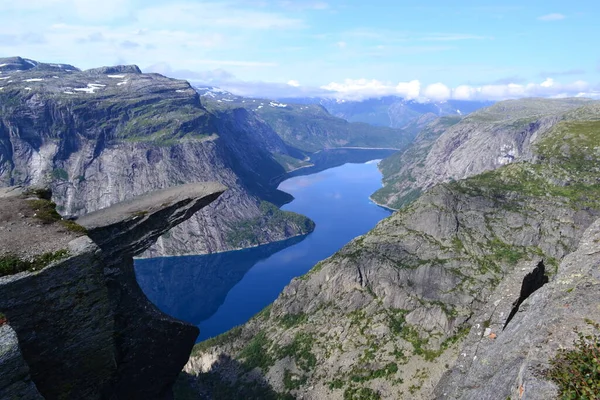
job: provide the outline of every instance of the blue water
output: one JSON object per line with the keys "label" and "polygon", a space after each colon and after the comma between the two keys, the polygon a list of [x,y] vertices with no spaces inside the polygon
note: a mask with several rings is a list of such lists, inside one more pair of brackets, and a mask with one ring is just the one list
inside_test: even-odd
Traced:
{"label": "blue water", "polygon": [[279,189],[292,194],[296,199],[281,208],[309,216],[317,224],[314,232],[304,238],[257,248],[204,256],[162,258],[136,261],[136,275],[142,289],[153,303],[165,313],[200,326],[200,341],[215,336],[245,322],[275,299],[292,278],[302,275],[319,261],[330,256],[355,237],[365,233],[375,226],[380,220],[390,215],[390,211],[377,206],[369,200],[369,195],[381,187],[381,175],[375,162],[363,164],[347,164],[310,175],[290,178],[280,184]]}

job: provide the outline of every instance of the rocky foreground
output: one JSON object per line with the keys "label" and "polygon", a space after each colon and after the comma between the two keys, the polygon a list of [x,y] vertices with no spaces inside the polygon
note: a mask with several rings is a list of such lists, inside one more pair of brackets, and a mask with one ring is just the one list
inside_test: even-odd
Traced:
{"label": "rocky foreground", "polygon": [[[364,236],[358,237],[334,255],[316,265],[307,275],[293,280],[273,304],[241,327],[196,346],[186,368],[192,389],[205,398],[395,399],[549,399],[557,396],[560,389],[545,373],[560,348],[574,348],[575,328],[588,335],[600,320],[599,227],[600,221],[600,110],[597,103],[579,99],[558,101],[537,99],[514,102],[501,103],[467,118],[467,122],[443,119],[422,134],[430,143],[413,152],[433,166],[449,164],[442,178]],[[485,115],[512,129],[495,129],[493,123],[479,133],[472,121]],[[429,170],[415,169],[413,183],[430,182],[433,175]],[[452,126],[436,136],[435,126]]]}
{"label": "rocky foreground", "polygon": [[[165,315],[147,300],[136,282],[133,267],[133,256],[142,253],[159,237],[217,199],[226,188],[216,183],[188,185],[148,194],[131,202],[114,206],[81,218],[77,223],[61,219],[55,211],[47,191],[12,188],[0,190],[0,297],[0,399],[163,399],[172,397],[171,389],[189,354],[198,334],[198,328]],[[37,231],[45,234],[45,240],[40,241]]]}

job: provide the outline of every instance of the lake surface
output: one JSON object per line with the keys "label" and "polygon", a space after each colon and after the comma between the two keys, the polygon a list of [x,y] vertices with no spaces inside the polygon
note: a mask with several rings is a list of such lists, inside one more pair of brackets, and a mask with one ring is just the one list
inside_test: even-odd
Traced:
{"label": "lake surface", "polygon": [[141,288],[152,302],[165,313],[199,326],[200,332],[199,341],[215,336],[245,322],[275,299],[292,278],[305,274],[319,261],[330,256],[355,237],[367,232],[391,212],[372,203],[369,199],[369,195],[381,187],[381,176],[375,161],[362,164],[347,164],[309,175],[293,177],[281,183],[279,189],[293,195],[295,199],[281,208],[308,216],[317,224],[314,232],[304,237],[250,249],[202,256],[169,257],[135,261],[136,275]]}

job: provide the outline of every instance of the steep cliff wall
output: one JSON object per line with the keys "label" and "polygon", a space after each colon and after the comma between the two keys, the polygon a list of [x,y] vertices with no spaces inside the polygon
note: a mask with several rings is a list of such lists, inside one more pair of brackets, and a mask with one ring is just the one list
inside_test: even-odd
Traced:
{"label": "steep cliff wall", "polygon": [[[49,218],[42,204],[51,205],[49,201],[33,197],[22,190],[3,190],[0,194],[0,216],[2,241],[0,245],[0,326],[0,393],[3,398],[94,399],[108,398],[131,399],[169,399],[172,386],[186,360],[198,334],[196,327],[169,317],[158,310],[146,299],[135,280],[132,257],[144,251],[160,236],[218,198],[225,188],[221,185],[215,184],[191,184],[149,194],[82,217],[79,225]],[[41,230],[45,235],[45,242],[39,242],[36,233]],[[13,207],[19,207],[18,213],[7,213]],[[10,250],[18,248],[18,256]]]}
{"label": "steep cliff wall", "polygon": [[[197,93],[188,83],[153,74],[142,74],[136,66],[122,66],[84,71],[68,66],[31,63],[19,58],[1,59],[0,102],[0,185],[51,185],[60,214],[79,216],[147,192],[181,184],[210,180],[220,182],[231,189],[212,205],[162,238],[144,256],[210,253],[272,242],[312,231],[312,222],[292,213],[279,212],[276,224],[272,213],[265,212],[264,201],[281,204],[290,198],[277,190],[275,178],[285,174],[285,168],[275,159],[287,156],[287,147],[275,132],[253,114],[241,109],[232,109],[215,116],[204,108]],[[250,221],[262,227],[251,236],[240,233],[237,229]]]}

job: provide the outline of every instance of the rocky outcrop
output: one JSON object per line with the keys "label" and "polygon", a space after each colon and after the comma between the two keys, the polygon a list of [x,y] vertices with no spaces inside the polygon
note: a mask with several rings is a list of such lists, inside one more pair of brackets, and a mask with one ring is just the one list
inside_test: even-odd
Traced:
{"label": "rocky outcrop", "polygon": [[492,340],[484,336],[465,343],[463,348],[470,351],[464,358],[468,363],[456,363],[436,387],[436,399],[495,399],[500,398],[549,399],[557,397],[557,387],[544,378],[543,371],[550,367],[550,361],[560,348],[571,348],[577,337],[575,328],[587,335],[593,329],[586,321],[600,321],[600,311],[598,307],[598,294],[600,290],[600,255],[597,244],[600,240],[600,220],[597,220],[586,230],[576,250],[564,258],[551,282],[533,293],[523,304],[509,325]]}
{"label": "rocky outcrop", "polygon": [[[0,278],[0,311],[7,321],[1,328],[0,391],[6,398],[35,398],[36,389],[45,399],[99,399],[103,398],[136,399],[169,399],[172,386],[186,361],[198,334],[197,327],[174,319],[162,313],[146,299],[135,279],[132,257],[144,251],[158,237],[216,199],[226,188],[215,183],[188,185],[150,194],[81,218],[79,222],[87,229],[87,234],[72,240],[43,265]],[[24,215],[2,216],[3,228],[17,226],[13,220],[36,218],[33,207]],[[21,246],[36,250],[36,243],[26,236],[14,236]],[[28,194],[11,191],[11,201],[29,204]],[[48,225],[48,229],[60,225],[59,221]],[[72,225],[65,224],[65,236]],[[14,262],[4,256],[2,263]]]}
{"label": "rocky outcrop", "polygon": [[258,386],[288,396],[309,399],[353,399],[513,398],[546,399],[557,390],[540,372],[559,348],[573,346],[572,326],[583,327],[585,315],[598,319],[597,267],[593,248],[600,211],[598,136],[599,128],[597,104],[590,104],[560,116],[565,119],[542,131],[529,147],[530,161],[512,163],[468,178],[434,186],[410,204],[378,224],[371,232],[350,242],[336,254],[316,265],[307,275],[293,280],[268,310],[263,311],[245,325],[197,346],[185,369],[196,376],[196,384],[214,394],[228,389],[241,397]]}
{"label": "rocky outcrop", "polygon": [[426,190],[439,183],[462,179],[488,171],[516,161],[531,161],[534,157],[533,148],[538,138],[542,136],[560,121],[582,118],[572,112],[587,104],[594,105],[590,99],[527,99],[503,101],[492,106],[475,112],[460,120],[447,117],[433,122],[422,131],[411,146],[405,151],[382,163],[381,168],[385,187],[374,194],[374,198],[378,203],[397,209],[412,201]]}
{"label": "rocky outcrop", "polygon": [[[254,114],[242,109],[232,109],[216,114],[208,112],[189,83],[154,74],[144,74],[135,66],[106,67],[85,71],[61,64],[45,64],[18,58],[0,59],[0,167],[0,186],[23,185],[51,185],[60,214],[71,216],[80,216],[147,192],[187,183],[217,181],[231,188],[225,195],[159,240],[144,256],[156,256],[168,254],[199,254],[229,250],[277,241],[310,232],[310,221],[290,213],[281,213],[278,224],[260,208],[264,200],[279,205],[290,200],[290,196],[277,191],[278,178],[286,173],[285,164],[276,160],[289,159],[287,147],[278,135]],[[263,221],[262,235],[249,239],[238,233],[238,227],[255,220]]]}

